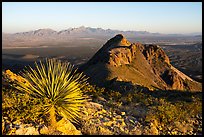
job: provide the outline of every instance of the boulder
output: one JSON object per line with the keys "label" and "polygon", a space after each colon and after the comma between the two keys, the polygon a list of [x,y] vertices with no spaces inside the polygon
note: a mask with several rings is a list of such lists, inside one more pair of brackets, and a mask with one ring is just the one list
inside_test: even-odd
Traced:
{"label": "boulder", "polygon": [[81,131],[77,130],[75,126],[68,120],[64,118],[62,118],[57,124],[57,130],[61,131],[62,133],[62,135],[82,135]]}
{"label": "boulder", "polygon": [[39,135],[38,129],[32,126],[28,125],[21,125],[19,129],[16,130],[15,134],[18,135]]}

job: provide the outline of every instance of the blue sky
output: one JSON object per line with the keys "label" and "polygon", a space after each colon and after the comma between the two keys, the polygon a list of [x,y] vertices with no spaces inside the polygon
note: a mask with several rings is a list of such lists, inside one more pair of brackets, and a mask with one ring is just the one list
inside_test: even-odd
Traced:
{"label": "blue sky", "polygon": [[53,29],[57,31],[70,28],[71,27],[77,27],[81,26],[98,28],[98,27],[106,29],[130,30],[147,31],[151,32],[170,33],[185,33],[202,32],[202,2],[134,2],[57,2],[59,3],[53,2],[2,2],[2,26],[3,32],[13,33],[18,32],[33,30],[41,28],[49,28]]}

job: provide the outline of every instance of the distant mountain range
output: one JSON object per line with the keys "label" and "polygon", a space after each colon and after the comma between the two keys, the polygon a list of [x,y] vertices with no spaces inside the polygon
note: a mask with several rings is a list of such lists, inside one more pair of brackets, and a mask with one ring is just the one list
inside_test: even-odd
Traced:
{"label": "distant mountain range", "polygon": [[198,33],[186,35],[180,34],[168,34],[156,33],[152,33],[145,31],[124,31],[108,29],[96,28],[86,27],[82,26],[78,28],[70,28],[65,30],[57,31],[50,29],[40,29],[26,32],[12,33],[14,34],[7,33],[3,33],[2,31],[3,47],[7,47],[12,46],[12,47],[19,46],[37,46],[46,44],[50,45],[50,41],[52,45],[53,44],[55,43],[55,45],[59,43],[59,42],[66,43],[68,42],[71,43],[82,40],[82,41],[89,40],[96,41],[105,42],[103,41],[108,39],[106,38],[112,37],[120,33],[125,35],[128,38],[157,38],[161,38],[159,39],[165,38],[169,38],[171,39],[175,37],[186,37],[193,36],[195,37],[194,39],[199,38],[201,37],[196,37],[194,36],[201,36],[203,35],[198,35]]}
{"label": "distant mountain range", "polygon": [[124,31],[109,29],[95,28],[80,26],[82,27],[75,28],[71,28],[59,31],[57,31],[47,28],[49,29],[41,29],[24,32],[14,33],[13,34],[7,33],[2,33],[3,35],[24,36],[62,36],[66,35],[73,36],[79,35],[83,37],[86,36],[91,36],[89,35],[98,36],[106,36],[115,35],[121,33],[129,37],[134,36],[132,37],[141,36],[180,36],[197,35],[202,35],[202,33],[198,33],[180,34],[169,34],[155,33],[151,33],[147,31]]}

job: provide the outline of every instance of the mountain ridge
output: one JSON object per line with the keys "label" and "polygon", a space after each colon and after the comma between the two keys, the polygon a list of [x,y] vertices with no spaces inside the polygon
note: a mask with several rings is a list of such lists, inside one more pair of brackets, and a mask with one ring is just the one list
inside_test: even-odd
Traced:
{"label": "mountain ridge", "polygon": [[144,45],[140,43],[131,43],[121,34],[119,34],[107,41],[90,60],[81,67],[81,68],[91,79],[93,83],[98,84],[104,86],[105,81],[111,81],[115,80],[115,82],[119,81],[130,82],[147,87],[151,89],[154,87],[165,90],[185,90],[194,91],[201,90],[201,84],[193,80],[189,77],[184,74],[171,65],[168,57],[162,48],[158,45]]}
{"label": "mountain ridge", "polygon": [[[65,29],[57,31],[50,28],[44,28],[33,30],[20,32],[12,33],[2,32],[2,34],[8,34],[12,35],[25,34],[33,33],[33,32],[35,33],[39,31],[45,31],[46,34],[46,30],[48,31],[52,31],[58,33],[56,34],[61,34],[63,32],[67,32],[71,33],[69,32],[80,31],[90,31],[94,32],[98,31],[112,33],[122,33],[126,35],[127,36],[129,34],[137,34],[135,33],[142,34],[148,34],[152,35],[150,34],[157,35],[169,35],[167,36],[176,35],[182,35],[182,36],[186,34],[177,33],[173,34],[167,34],[156,32],[140,31],[132,30],[128,30],[122,31],[124,30],[110,29],[96,28],[81,26],[80,27],[72,28]],[[202,35],[202,33],[195,32],[197,33],[189,33],[185,35]]]}
{"label": "mountain ridge", "polygon": [[11,47],[29,47],[46,46],[50,47],[62,45],[63,46],[71,46],[74,44],[79,45],[83,45],[97,43],[100,45],[106,41],[108,39],[118,34],[123,34],[128,38],[135,42],[135,40],[147,43],[156,43],[154,42],[169,43],[190,43],[193,41],[202,42],[201,37],[192,36],[188,35],[176,34],[151,33],[146,31],[125,31],[109,29],[95,28],[80,26],[82,27],[74,28],[70,28],[58,31],[49,28],[33,30],[25,32],[21,32],[10,34],[12,33],[6,33],[2,32],[2,45],[4,48]]}

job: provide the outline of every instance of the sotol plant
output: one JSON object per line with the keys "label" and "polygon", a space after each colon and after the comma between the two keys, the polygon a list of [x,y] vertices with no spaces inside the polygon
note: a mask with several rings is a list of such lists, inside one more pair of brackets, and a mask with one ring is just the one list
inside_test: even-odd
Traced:
{"label": "sotol plant", "polygon": [[68,63],[64,63],[59,60],[53,59],[46,59],[45,63],[40,62],[39,64],[35,63],[36,70],[30,67],[23,71],[21,75],[25,80],[27,82],[17,82],[17,89],[26,92],[30,95],[36,98],[40,98],[46,102],[43,107],[46,113],[49,114],[50,121],[51,127],[55,127],[57,123],[56,116],[59,115],[63,117],[67,118],[72,122],[77,122],[80,117],[80,109],[84,104],[87,100],[87,99],[84,93],[81,89],[87,84],[87,77],[82,73],[78,73],[76,68],[75,71],[72,64]]}

